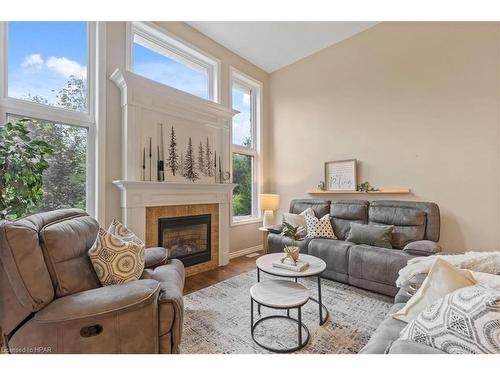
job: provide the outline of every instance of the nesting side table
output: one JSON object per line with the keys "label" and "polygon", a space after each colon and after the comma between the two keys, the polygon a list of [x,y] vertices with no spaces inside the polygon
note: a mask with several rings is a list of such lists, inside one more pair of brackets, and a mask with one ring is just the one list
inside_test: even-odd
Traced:
{"label": "nesting side table", "polygon": [[[302,284],[287,280],[278,280],[277,279],[261,281],[253,285],[250,290],[251,300],[251,329],[252,339],[261,347],[272,352],[279,353],[289,353],[301,349],[308,343],[310,336],[308,328],[302,321],[302,306],[306,304],[310,297],[309,290]],[[266,345],[256,340],[254,334],[255,328],[262,322],[271,319],[288,319],[297,323],[297,345],[290,348],[281,349]],[[281,315],[271,315],[263,317],[254,322],[254,301],[258,304],[269,308],[281,310],[287,310],[287,316]],[[290,316],[290,309],[297,309],[297,319]],[[305,331],[305,336],[303,339],[303,331]]]}

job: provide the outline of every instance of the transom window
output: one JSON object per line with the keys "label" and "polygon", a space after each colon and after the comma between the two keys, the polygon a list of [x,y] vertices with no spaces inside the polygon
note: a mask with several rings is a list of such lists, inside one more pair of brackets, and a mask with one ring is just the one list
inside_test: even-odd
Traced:
{"label": "transom window", "polygon": [[208,100],[218,101],[217,92],[218,88],[217,81],[219,64],[216,60],[205,53],[160,29],[151,23],[133,22],[130,27],[130,43],[129,69],[135,73],[150,79]]}
{"label": "transom window", "polygon": [[32,137],[49,143],[53,149],[52,155],[48,157],[49,167],[43,172],[43,202],[35,211],[46,211],[59,208],[74,207],[85,209],[91,213],[95,214],[95,136],[96,128],[94,95],[92,90],[95,85],[95,68],[96,24],[84,22],[9,22],[0,24],[0,39],[7,42],[0,45],[0,73],[6,84],[0,86],[0,126],[7,122],[15,122],[21,119],[28,119],[26,123]]}
{"label": "transom window", "polygon": [[232,89],[231,96],[233,109],[240,112],[233,117],[232,130],[232,168],[233,182],[237,185],[233,191],[232,207],[233,223],[246,222],[259,219],[258,196],[260,189],[260,142],[261,84],[254,80],[233,69],[231,75]]}
{"label": "transom window", "polygon": [[87,82],[88,70],[88,25],[84,22],[9,22],[7,31],[8,83],[8,96],[10,97],[81,112],[89,111],[87,104],[88,98]]}

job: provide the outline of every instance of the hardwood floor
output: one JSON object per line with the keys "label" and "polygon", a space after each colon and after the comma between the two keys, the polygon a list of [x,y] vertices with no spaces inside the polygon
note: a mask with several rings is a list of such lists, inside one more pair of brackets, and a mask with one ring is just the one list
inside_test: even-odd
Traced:
{"label": "hardwood floor", "polygon": [[[245,255],[237,258],[232,259],[228,265],[187,277],[185,281],[184,295],[186,295],[238,275],[253,269],[255,269],[255,261],[258,257],[247,258]],[[263,254],[262,250],[259,254],[259,256]]]}

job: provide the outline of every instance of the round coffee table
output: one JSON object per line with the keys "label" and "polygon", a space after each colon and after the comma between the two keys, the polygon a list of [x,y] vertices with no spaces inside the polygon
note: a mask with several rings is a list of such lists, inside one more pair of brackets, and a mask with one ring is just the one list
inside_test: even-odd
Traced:
{"label": "round coffee table", "polygon": [[[306,287],[298,283],[286,280],[266,280],[255,284],[250,288],[251,302],[251,329],[252,339],[260,346],[267,350],[278,353],[289,353],[301,349],[308,343],[310,336],[309,331],[306,325],[302,323],[301,307],[309,301],[310,293]],[[273,348],[257,341],[254,336],[254,331],[257,326],[264,321],[272,319],[287,319],[297,323],[297,345],[291,348],[281,349]],[[263,317],[259,319],[254,323],[254,301],[257,302],[258,306],[262,305],[272,309],[287,310],[287,316],[279,315],[272,315]],[[290,309],[297,309],[297,319],[290,317]],[[302,330],[306,331],[306,336],[303,340]]]}
{"label": "round coffee table", "polygon": [[[309,299],[317,303],[319,307],[319,320],[321,326],[328,320],[329,312],[322,302],[321,285],[321,274],[326,268],[326,264],[321,258],[306,254],[300,254],[299,259],[309,263],[309,265],[305,270],[298,272],[275,267],[273,265],[274,262],[278,262],[286,255],[283,253],[273,253],[271,254],[263,255],[256,260],[257,274],[257,281],[260,282],[260,271],[271,275],[288,278],[294,278],[296,282],[298,278],[313,277],[317,277],[318,295],[318,299],[311,297]],[[260,315],[260,306],[258,303],[258,312]]]}

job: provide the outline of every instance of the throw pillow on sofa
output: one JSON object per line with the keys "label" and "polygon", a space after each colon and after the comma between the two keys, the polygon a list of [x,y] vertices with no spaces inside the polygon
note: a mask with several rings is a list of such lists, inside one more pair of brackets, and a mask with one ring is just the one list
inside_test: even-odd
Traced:
{"label": "throw pillow on sofa", "polygon": [[350,226],[350,230],[346,239],[346,241],[351,242],[358,244],[362,244],[386,248],[392,248],[391,242],[394,226],[367,224],[363,224],[351,222]]}
{"label": "throw pillow on sofa", "polygon": [[319,219],[313,215],[306,215],[305,218],[307,230],[307,236],[305,237],[312,238],[319,238],[336,239],[330,220],[330,215],[326,214],[320,219]]}
{"label": "throw pillow on sofa", "polygon": [[124,225],[115,218],[114,218],[110,225],[108,229],[108,232],[112,234],[117,237],[118,237],[127,242],[133,242],[139,245],[144,245],[144,242],[140,239],[131,231]]}
{"label": "throw pillow on sofa", "polygon": [[500,290],[480,285],[475,285],[459,289],[434,302],[423,311],[401,331],[399,339],[414,341],[443,351],[452,354],[500,354]]}
{"label": "throw pillow on sofa", "polygon": [[476,284],[478,284],[498,289],[500,290],[500,275],[491,274],[487,273],[472,271],[470,271],[472,275],[475,280]]}
{"label": "throw pillow on sofa", "polygon": [[415,294],[411,297],[403,308],[392,315],[392,317],[407,323],[414,319],[420,313],[436,301],[453,291],[477,284],[470,271],[459,269],[442,259],[437,258],[421,286]]}
{"label": "throw pillow on sofa", "polygon": [[285,222],[298,229],[296,234],[300,237],[305,237],[307,234],[307,230],[305,217],[308,215],[316,216],[312,208],[308,208],[299,214],[289,213],[283,213],[283,223]]}
{"label": "throw pillow on sofa", "polygon": [[134,242],[128,242],[112,234],[101,228],[100,228],[95,242],[89,251],[88,254],[95,271],[103,287],[107,285],[121,284],[139,279],[143,273],[145,262],[145,248],[144,244],[140,245]]}

